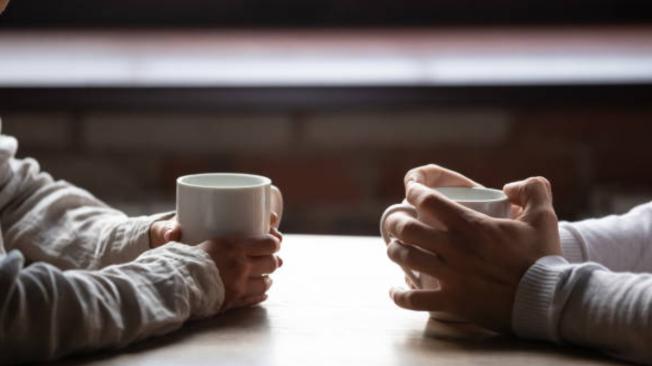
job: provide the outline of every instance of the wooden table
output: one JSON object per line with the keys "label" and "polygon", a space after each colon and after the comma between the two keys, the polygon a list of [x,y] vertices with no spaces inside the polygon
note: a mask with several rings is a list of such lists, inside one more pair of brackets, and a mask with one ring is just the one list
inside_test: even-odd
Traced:
{"label": "wooden table", "polygon": [[464,332],[428,320],[428,314],[398,309],[388,297],[389,286],[402,283],[403,273],[386,258],[383,242],[377,237],[354,237],[287,235],[282,250],[285,265],[274,276],[275,282],[268,301],[259,307],[237,310],[215,318],[187,324],[183,329],[170,335],[144,342],[123,350],[70,359],[60,363],[68,365],[305,365],[522,365],[577,365],[610,364],[614,362],[596,353],[538,343],[524,342],[512,338],[479,332]]}

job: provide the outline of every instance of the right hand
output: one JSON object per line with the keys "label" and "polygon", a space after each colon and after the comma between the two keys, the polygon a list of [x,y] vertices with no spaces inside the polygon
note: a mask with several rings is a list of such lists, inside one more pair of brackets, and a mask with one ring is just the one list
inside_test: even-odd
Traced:
{"label": "right hand", "polygon": [[[508,333],[511,329],[511,317],[515,295],[522,276],[540,257],[561,254],[556,214],[552,204],[552,194],[550,183],[544,178],[536,177],[506,185],[503,190],[512,203],[523,208],[521,214],[513,219],[494,218],[456,203],[434,190],[419,183],[408,183],[407,201],[415,207],[421,220],[391,214],[387,220],[390,231],[396,239],[389,244],[387,251],[390,258],[402,267],[428,274],[440,280],[440,289],[392,289],[391,296],[398,306],[414,310],[441,311],[453,314],[493,330]],[[432,222],[445,224],[441,229],[434,228]]]}
{"label": "right hand", "polygon": [[267,299],[267,292],[272,284],[272,280],[268,275],[272,273],[283,264],[281,258],[274,254],[280,250],[281,240],[280,233],[276,233],[257,238],[219,238],[202,242],[199,247],[208,253],[217,266],[223,283],[225,287],[225,297],[220,312],[236,308],[255,305]]}

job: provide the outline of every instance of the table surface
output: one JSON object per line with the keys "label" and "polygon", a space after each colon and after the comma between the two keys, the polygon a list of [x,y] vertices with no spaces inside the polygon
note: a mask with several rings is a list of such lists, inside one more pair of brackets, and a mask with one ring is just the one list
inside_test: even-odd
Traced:
{"label": "table surface", "polygon": [[615,362],[594,352],[518,340],[513,338],[460,328],[453,328],[429,319],[427,313],[407,311],[396,307],[388,297],[388,287],[402,283],[403,273],[386,258],[383,243],[379,237],[362,237],[287,235],[282,250],[284,265],[274,276],[275,282],[268,301],[260,306],[238,310],[211,319],[192,322],[172,334],[140,343],[122,350],[78,357],[62,361],[62,365],[327,365],[522,365],[580,365],[611,364]]}
{"label": "table surface", "polygon": [[243,31],[207,30],[169,31],[3,31],[0,35],[0,87],[163,87],[326,86],[432,86],[644,84],[652,83],[652,27],[555,28],[508,28],[441,30],[369,30]]}

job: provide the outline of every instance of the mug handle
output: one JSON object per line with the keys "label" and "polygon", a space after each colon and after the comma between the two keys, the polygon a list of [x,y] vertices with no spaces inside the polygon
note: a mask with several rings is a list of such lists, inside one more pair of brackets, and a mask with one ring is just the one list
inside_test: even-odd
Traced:
{"label": "mug handle", "polygon": [[277,223],[279,226],[282,219],[284,205],[283,201],[283,197],[280,189],[273,185],[271,187],[271,204],[272,210],[278,215],[278,219]]}
{"label": "mug handle", "polygon": [[[385,222],[388,217],[392,214],[396,212],[404,212],[412,217],[417,218],[417,213],[416,209],[412,206],[406,203],[405,203],[391,205],[385,210],[381,218],[380,223],[380,231],[383,239],[386,245],[387,245],[392,241],[398,240],[391,236],[386,227]],[[421,282],[420,275],[416,272],[403,266],[401,266],[406,275],[417,287],[421,288],[422,286]]]}

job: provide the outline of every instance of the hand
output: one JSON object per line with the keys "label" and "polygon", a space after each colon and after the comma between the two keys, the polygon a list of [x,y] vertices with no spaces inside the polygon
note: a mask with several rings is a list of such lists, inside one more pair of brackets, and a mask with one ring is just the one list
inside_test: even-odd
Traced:
{"label": "hand", "polygon": [[[434,276],[440,281],[441,287],[435,290],[416,289],[410,290],[392,289],[389,294],[397,305],[412,310],[442,311],[451,313],[488,328],[502,332],[511,332],[511,316],[515,294],[521,277],[534,262],[544,256],[561,254],[556,216],[552,204],[552,195],[549,182],[545,178],[537,177],[505,185],[504,191],[512,203],[521,208],[514,220],[493,218],[458,204],[420,183],[407,182],[407,201],[417,209],[422,222],[399,212],[388,217],[387,224],[392,235],[398,239],[387,246],[388,256],[399,265]],[[430,222],[444,225],[434,228]]]}
{"label": "hand", "polygon": [[[174,217],[168,220],[158,221],[154,222],[150,227],[149,238],[150,236],[150,248],[154,248],[165,244],[172,241],[179,241],[181,237],[181,229],[175,215]],[[271,225],[270,233],[282,241],[282,235],[278,230],[280,222],[278,215],[273,211],[270,219]]]}
{"label": "hand", "polygon": [[282,259],[274,254],[280,249],[281,241],[278,237],[269,234],[261,238],[223,238],[206,241],[198,246],[211,256],[218,269],[225,288],[225,297],[221,312],[236,308],[258,304],[267,298],[266,292],[272,286],[272,279],[267,276],[283,265]]}

